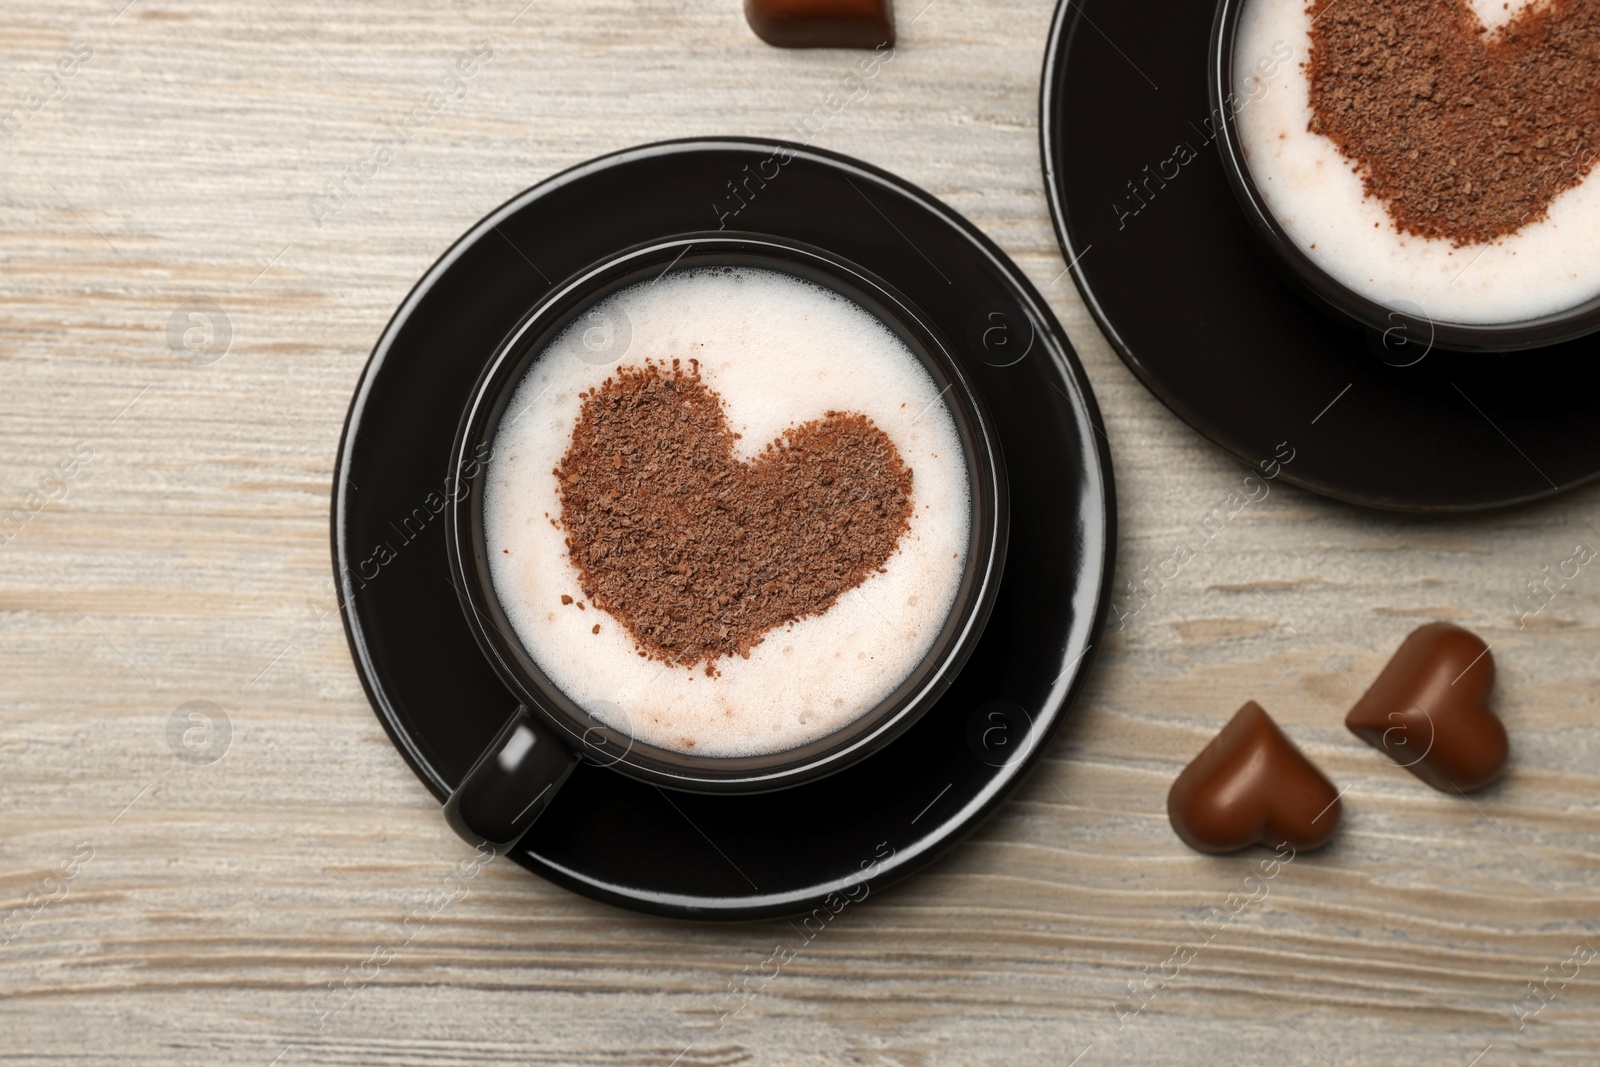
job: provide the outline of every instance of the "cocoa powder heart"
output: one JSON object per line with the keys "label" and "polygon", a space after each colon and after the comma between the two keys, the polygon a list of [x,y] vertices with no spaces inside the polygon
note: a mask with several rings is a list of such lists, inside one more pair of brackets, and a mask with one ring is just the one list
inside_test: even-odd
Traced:
{"label": "cocoa powder heart", "polygon": [[1600,0],[1545,0],[1491,33],[1464,0],[1313,0],[1308,73],[1312,132],[1327,135],[1362,176],[1366,192],[1383,202],[1398,229],[1421,237],[1446,239],[1458,246],[1494,241],[1545,217],[1554,198],[1583,180],[1595,162],[1600,144]]}
{"label": "cocoa powder heart", "polygon": [[722,656],[746,655],[774,628],[827,611],[841,595],[882,569],[910,525],[912,474],[892,440],[865,415],[834,411],[786,431],[749,462],[739,461],[721,398],[701,380],[697,361],[651,362],[623,369],[585,394],[568,450],[556,470],[566,544],[586,596],[627,628],[642,655],[686,667],[704,663],[708,675]]}
{"label": "cocoa powder heart", "polygon": [[1347,716],[1346,727],[1426,783],[1446,793],[1478,789],[1496,780],[1507,762],[1510,747],[1504,725],[1487,703],[1495,677],[1494,660],[1485,642],[1470,631],[1449,623],[1429,623],[1412,632]]}
{"label": "cocoa powder heart", "polygon": [[1286,843],[1298,851],[1318,848],[1334,836],[1343,809],[1336,788],[1295,746],[1259,704],[1248,701],[1175,780],[1168,797],[1169,820],[1180,839],[1202,852],[1226,853],[1259,843],[1273,848]]}

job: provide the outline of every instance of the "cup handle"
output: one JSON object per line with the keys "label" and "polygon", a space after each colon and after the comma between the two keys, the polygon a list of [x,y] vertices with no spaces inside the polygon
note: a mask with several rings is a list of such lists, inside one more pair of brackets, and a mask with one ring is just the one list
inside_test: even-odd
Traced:
{"label": "cup handle", "polygon": [[578,763],[578,757],[520,704],[447,800],[444,809],[447,822],[468,844],[503,850],[514,844],[533,824]]}

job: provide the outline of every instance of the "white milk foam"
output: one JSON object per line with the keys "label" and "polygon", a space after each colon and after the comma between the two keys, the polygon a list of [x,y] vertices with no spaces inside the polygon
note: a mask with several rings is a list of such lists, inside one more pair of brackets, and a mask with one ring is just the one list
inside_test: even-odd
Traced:
{"label": "white milk foam", "polygon": [[[1600,186],[1594,173],[1553,200],[1548,216],[1497,242],[1456,248],[1447,240],[1421,238],[1398,231],[1381,202],[1365,195],[1360,178],[1329,138],[1310,132],[1309,79],[1302,64],[1309,58],[1311,17],[1305,0],[1249,0],[1241,13],[1234,54],[1235,86],[1241,99],[1255,95],[1237,114],[1236,123],[1251,175],[1271,210],[1296,243],[1333,276],[1369,299],[1441,322],[1472,324],[1517,322],[1570,308],[1600,294]],[[1492,32],[1530,4],[1525,0],[1472,0],[1471,5]],[[1294,50],[1293,58],[1263,82],[1247,82],[1252,67],[1285,43]]]}
{"label": "white milk foam", "polygon": [[[970,520],[968,472],[954,419],[924,365],[876,316],[838,294],[779,272],[744,268],[698,268],[620,290],[588,309],[535,360],[510,402],[486,470],[484,516],[493,585],[523,647],[562,691],[601,722],[653,745],[717,757],[783,751],[836,731],[877,705],[920,664],[949,615],[966,561]],[[893,440],[913,474],[913,517],[885,569],[842,595],[827,613],[770,631],[747,659],[727,657],[717,661],[718,676],[642,658],[624,626],[594,607],[562,606],[561,595],[583,599],[578,573],[552,520],[560,515],[554,469],[569,446],[584,391],[599,385],[621,365],[692,357],[699,360],[703,382],[722,396],[739,458],[749,461],[787,428],[837,410],[863,413]],[[626,349],[619,360],[600,366],[576,355],[609,342]]]}

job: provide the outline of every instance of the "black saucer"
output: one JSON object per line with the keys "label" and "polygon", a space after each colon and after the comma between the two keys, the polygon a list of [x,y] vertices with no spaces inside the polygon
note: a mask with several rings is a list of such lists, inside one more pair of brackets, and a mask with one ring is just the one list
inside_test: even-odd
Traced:
{"label": "black saucer", "polygon": [[442,508],[451,440],[474,381],[497,345],[546,288],[607,254],[655,238],[717,226],[785,236],[826,248],[881,276],[919,307],[962,359],[995,418],[1010,478],[1012,530],[1003,583],[984,636],[952,689],[888,749],[831,778],[780,792],[736,797],[664,791],[595,765],[582,764],[511,856],[529,869],[587,896],[637,910],[681,917],[747,919],[799,913],[865,878],[878,887],[924,866],[992,813],[1033,765],[1081,686],[1106,608],[1114,544],[1114,491],[1099,416],[1085,376],[1053,315],[1023,275],[975,228],[933,198],[887,173],[838,155],[754,139],[673,141],[629,150],[576,167],[523,193],[480,222],[433,266],[399,308],[377,345],[352,402],[337,467],[332,514],[335,570],[353,656],[370,700],[392,739],[427,787],[443,800],[516,705],[474,644],[448,577]]}
{"label": "black saucer", "polygon": [[1285,440],[1296,451],[1282,476],[1308,489],[1357,504],[1406,511],[1463,511],[1517,503],[1563,491],[1600,473],[1600,336],[1518,353],[1469,354],[1428,349],[1426,335],[1384,335],[1342,324],[1291,289],[1282,268],[1257,244],[1229,187],[1208,126],[1207,54],[1216,0],[1061,0],[1047,48],[1041,95],[1041,144],[1046,183],[1059,238],[1086,303],[1127,366],[1179,417],[1254,468]]}

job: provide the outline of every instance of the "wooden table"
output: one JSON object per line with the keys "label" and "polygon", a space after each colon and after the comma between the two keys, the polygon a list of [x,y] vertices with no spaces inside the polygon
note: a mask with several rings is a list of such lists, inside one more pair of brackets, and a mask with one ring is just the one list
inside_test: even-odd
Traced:
{"label": "wooden table", "polygon": [[[1519,629],[1511,596],[1583,544],[1600,548],[1600,486],[1504,514],[1427,521],[1365,513],[1276,484],[1105,643],[1076,715],[1015,801],[949,859],[842,916],[719,1026],[731,982],[759,971],[788,925],[706,927],[639,917],[586,901],[500,861],[462,883],[450,875],[469,855],[374,720],[353,671],[331,594],[327,542],[330,469],[352,387],[389,312],[442,249],[493,204],[571,163],[644,140],[712,132],[783,136],[841,85],[859,53],[775,51],[754,39],[733,0],[512,0],[428,5],[148,0],[6,1],[0,124],[0,513],[0,1054],[0,1062],[215,1065],[569,1063],[662,1064],[1592,1064],[1600,1044],[1597,947],[1600,570],[1589,570]],[[1113,357],[1064,274],[1040,185],[1035,102],[1049,0],[912,0],[893,62],[815,138],[921,183],[997,239],[1048,296],[1089,368],[1117,457],[1121,581],[1137,577],[1241,481],[1245,470],[1173,418]],[[1332,847],[1289,864],[1262,898],[1208,938],[1203,925],[1261,857],[1203,858],[1176,842],[1163,813],[1171,778],[1243,700],[1258,698],[1346,792],[1346,824]],[[1515,763],[1503,783],[1467,801],[1432,792],[1346,734],[1341,716],[1406,632],[1430,618],[1471,625],[1493,644]],[[1180,945],[1198,949],[1186,967],[1166,963]]]}

